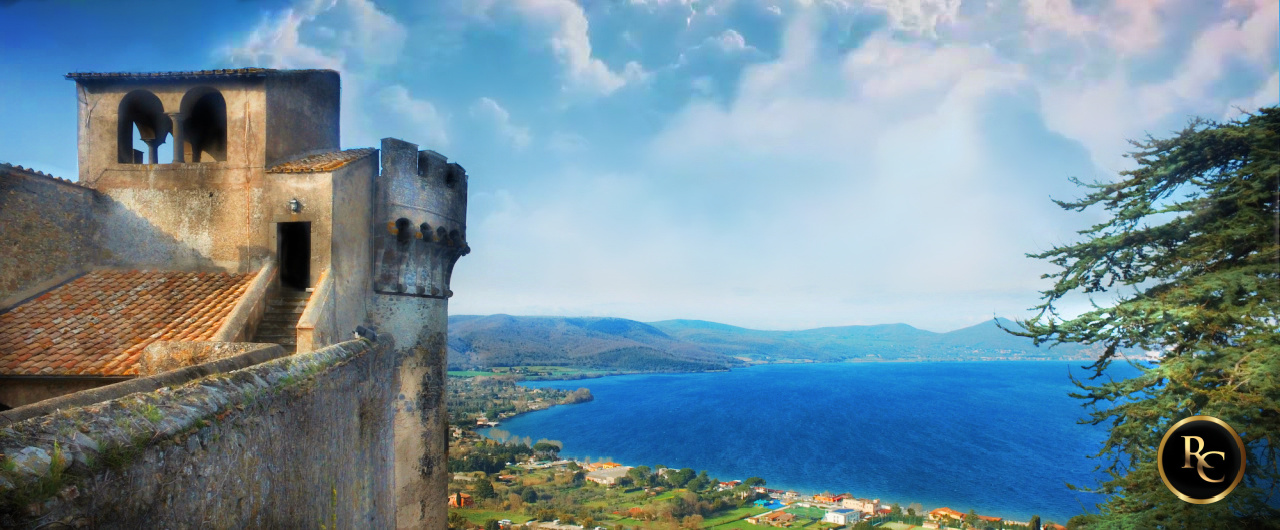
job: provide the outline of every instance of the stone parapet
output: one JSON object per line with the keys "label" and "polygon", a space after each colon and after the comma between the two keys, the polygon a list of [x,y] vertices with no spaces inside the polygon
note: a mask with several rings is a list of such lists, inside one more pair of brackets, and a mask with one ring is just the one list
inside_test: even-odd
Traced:
{"label": "stone parapet", "polygon": [[382,479],[390,458],[390,390],[377,382],[389,375],[391,356],[375,354],[387,345],[359,339],[317,350],[86,406],[63,409],[10,424],[0,429],[0,527],[34,527],[54,522],[75,527],[134,528],[139,527],[188,527],[198,520],[215,527],[306,527],[324,521],[345,526],[386,527],[392,515],[391,506],[380,506],[378,499],[390,495],[390,479]]}

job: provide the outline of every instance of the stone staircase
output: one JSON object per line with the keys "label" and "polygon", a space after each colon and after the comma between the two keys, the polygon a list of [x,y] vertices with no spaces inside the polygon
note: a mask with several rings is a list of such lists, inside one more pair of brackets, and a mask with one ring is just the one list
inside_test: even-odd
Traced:
{"label": "stone staircase", "polygon": [[287,352],[291,354],[296,352],[297,338],[296,326],[312,293],[294,289],[282,288],[273,298],[269,300],[263,318],[256,331],[253,342],[279,344]]}

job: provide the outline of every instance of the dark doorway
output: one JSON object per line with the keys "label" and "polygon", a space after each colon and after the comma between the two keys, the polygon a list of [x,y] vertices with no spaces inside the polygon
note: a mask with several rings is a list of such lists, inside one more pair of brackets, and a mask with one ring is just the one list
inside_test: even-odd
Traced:
{"label": "dark doorway", "polygon": [[285,288],[306,289],[309,285],[309,271],[311,243],[310,238],[310,222],[282,222],[277,225],[278,256],[280,269],[280,281]]}

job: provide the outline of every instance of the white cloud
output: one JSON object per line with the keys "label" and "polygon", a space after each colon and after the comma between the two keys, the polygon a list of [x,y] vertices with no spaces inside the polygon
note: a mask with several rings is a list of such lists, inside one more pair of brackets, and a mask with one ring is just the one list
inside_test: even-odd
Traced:
{"label": "white cloud", "polygon": [[1088,147],[1098,165],[1108,171],[1118,171],[1129,166],[1121,156],[1130,149],[1125,140],[1141,138],[1148,132],[1156,134],[1182,126],[1191,115],[1219,116],[1229,111],[1231,103],[1217,95],[1217,86],[1229,78],[1227,68],[1234,63],[1246,65],[1260,72],[1276,72],[1277,49],[1264,45],[1279,38],[1280,4],[1272,3],[1257,8],[1242,20],[1228,19],[1212,24],[1195,36],[1188,54],[1174,70],[1175,74],[1167,79],[1144,82],[1132,81],[1124,70],[1117,68],[1098,78],[1080,76],[1042,84],[1039,89],[1046,104],[1045,117],[1052,128]]}
{"label": "white cloud", "polygon": [[628,84],[646,80],[649,75],[639,63],[634,61],[626,63],[620,71],[613,70],[604,61],[594,56],[589,34],[589,21],[582,7],[572,0],[517,0],[509,4],[492,3],[487,6],[509,5],[528,19],[549,26],[552,30],[550,45],[553,53],[563,67],[566,90],[599,96],[610,94]]}
{"label": "white cloud", "polygon": [[267,19],[260,23],[240,44],[227,47],[222,50],[222,55],[230,61],[237,64],[261,66],[273,68],[312,68],[341,70],[344,62],[340,54],[327,54],[319,49],[301,42],[299,32],[301,25],[315,19],[316,13],[290,8],[279,13],[274,20]]}
{"label": "white cloud", "polygon": [[274,68],[302,68],[332,69],[342,73],[342,134],[344,145],[375,145],[378,139],[387,136],[398,136],[410,142],[430,142],[437,146],[448,143],[445,120],[430,101],[412,97],[404,86],[386,84],[383,80],[383,71],[401,62],[409,33],[402,23],[376,6],[372,0],[300,0],[295,5],[268,16],[241,40],[220,50],[219,54],[224,61],[237,66],[262,66]]}
{"label": "white cloud", "polygon": [[405,45],[407,34],[406,28],[391,16],[377,8],[371,0],[346,0],[344,16],[348,17],[353,29],[342,34],[342,39],[348,49],[358,50],[362,59],[370,64],[385,65],[397,62]]}
{"label": "white cloud", "polygon": [[[227,59],[237,63],[261,65],[278,68],[326,68],[342,71],[359,62],[377,65],[391,64],[399,60],[407,35],[405,27],[389,15],[378,9],[371,0],[316,0],[303,1],[264,20],[242,42],[224,48],[221,53]],[[305,24],[313,24],[316,35],[323,40],[337,39],[340,45],[326,51],[315,45],[304,43],[301,32]],[[321,16],[331,17],[342,26],[314,23]]]}
{"label": "white cloud", "polygon": [[745,55],[754,58],[764,56],[763,52],[751,45],[746,43],[745,39],[740,33],[733,29],[725,29],[720,33],[706,38],[700,43],[681,52],[676,61],[667,68],[679,68],[687,66],[694,62],[695,58],[709,54],[709,50],[713,50],[722,56],[728,57]]}
{"label": "white cloud", "polygon": [[[1018,69],[980,47],[939,50],[878,35],[838,63],[812,52],[817,28],[802,22],[789,29],[780,59],[747,67],[734,100],[724,106],[702,101],[686,107],[649,146],[644,156],[651,162],[633,172],[601,175],[573,171],[539,178],[539,189],[492,204],[472,232],[494,250],[493,268],[528,251],[564,259],[538,260],[507,281],[480,286],[460,272],[458,289],[479,289],[458,312],[603,313],[650,319],[694,316],[766,328],[905,321],[949,330],[996,312],[1009,316],[1032,304],[1018,293],[1035,294],[1040,267],[1033,263],[1012,264],[1044,234],[1067,231],[1046,199],[1005,185],[1017,176],[983,138],[983,118],[991,98],[1026,88]],[[503,274],[496,270],[471,271],[480,279]],[[501,300],[506,309],[497,308],[498,292],[521,293]],[[788,308],[784,311],[758,311],[757,304]],[[539,277],[538,286],[528,286],[525,277]],[[1046,172],[1046,179],[1067,176]],[[818,78],[827,82],[816,92]]]}
{"label": "white cloud", "polygon": [[727,29],[717,36],[708,38],[708,41],[712,42],[726,53],[732,53],[754,48],[746,44],[745,38],[740,33],[733,29]]}
{"label": "white cloud", "polygon": [[713,80],[708,76],[700,76],[693,79],[690,83],[690,87],[696,92],[704,95],[708,95],[714,92]]}
{"label": "white cloud", "polygon": [[487,97],[481,97],[470,107],[472,116],[486,121],[500,135],[517,150],[524,150],[531,143],[531,135],[528,128],[514,125],[511,121],[509,112],[496,101]]}
{"label": "white cloud", "polygon": [[396,137],[411,142],[420,143],[433,149],[447,147],[449,143],[445,117],[428,101],[413,97],[407,88],[397,83],[386,87],[379,91],[377,99],[380,115],[385,117],[379,124],[384,136]]}
{"label": "white cloud", "polygon": [[782,16],[782,11],[780,7],[775,5],[770,5],[766,7],[766,10],[773,14],[777,16]]}
{"label": "white cloud", "polygon": [[1254,112],[1261,107],[1280,105],[1280,72],[1272,74],[1252,96],[1236,99],[1228,103],[1228,108],[1222,119],[1231,119],[1241,115],[1241,111],[1248,112]]}
{"label": "white cloud", "polygon": [[[960,0],[866,0],[865,5],[882,10],[887,14],[892,27],[899,30],[936,38],[938,27],[956,22],[961,2]],[[852,3],[836,0],[840,3],[847,5]]]}

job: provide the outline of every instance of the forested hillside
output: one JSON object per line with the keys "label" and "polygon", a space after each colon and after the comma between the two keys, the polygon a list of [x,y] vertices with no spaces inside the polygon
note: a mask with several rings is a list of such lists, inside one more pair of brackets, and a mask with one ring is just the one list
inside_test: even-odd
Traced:
{"label": "forested hillside", "polygon": [[449,368],[462,369],[514,366],[565,366],[589,369],[632,371],[685,371],[720,370],[748,362],[882,360],[1075,359],[1094,357],[1089,348],[1078,345],[1050,349],[1033,347],[1032,340],[1004,333],[991,321],[945,333],[937,333],[902,324],[831,327],[797,331],[763,331],[698,320],[675,320],[647,323],[617,318],[521,317],[505,315],[450,317]]}
{"label": "forested hillside", "polygon": [[516,317],[507,315],[492,315],[483,317],[461,316],[450,318],[449,341],[449,365],[451,369],[482,368],[502,366],[539,366],[548,365],[631,371],[685,371],[722,370],[742,362],[707,350],[688,342],[675,339],[655,327],[640,322],[616,318]]}

